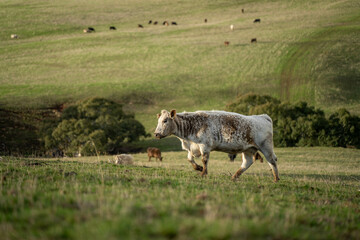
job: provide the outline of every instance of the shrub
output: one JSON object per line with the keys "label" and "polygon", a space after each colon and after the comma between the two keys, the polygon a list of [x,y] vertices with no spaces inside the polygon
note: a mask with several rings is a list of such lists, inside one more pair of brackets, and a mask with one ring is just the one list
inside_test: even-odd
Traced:
{"label": "shrub", "polygon": [[138,140],[142,136],[146,136],[145,129],[142,124],[135,120],[133,115],[128,115],[123,112],[122,105],[116,103],[102,98],[93,98],[78,103],[65,109],[59,121],[54,124],[52,128],[45,133],[43,138],[46,149],[56,148],[60,149],[70,156],[79,153],[82,155],[90,155],[112,153],[116,153],[122,145]]}
{"label": "shrub", "polygon": [[338,146],[345,147],[352,146],[360,148],[360,117],[352,115],[345,109],[341,109],[330,115],[328,121],[328,126],[327,131],[321,132],[320,137],[320,144],[328,146]]}
{"label": "shrub", "polygon": [[360,147],[360,118],[352,115],[345,109],[341,109],[326,118],[324,112],[309,105],[305,102],[301,102],[293,104],[287,103],[282,103],[278,100],[269,96],[262,96],[254,94],[249,94],[238,97],[234,102],[227,105],[226,110],[247,115],[261,114],[266,113],[273,119],[274,131],[274,141],[275,145],[284,147],[299,146],[339,146],[343,147],[350,146]]}

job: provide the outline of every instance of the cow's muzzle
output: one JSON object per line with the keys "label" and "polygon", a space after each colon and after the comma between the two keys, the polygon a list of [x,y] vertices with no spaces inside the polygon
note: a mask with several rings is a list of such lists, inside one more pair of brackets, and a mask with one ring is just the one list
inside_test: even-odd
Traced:
{"label": "cow's muzzle", "polygon": [[160,139],[164,137],[165,136],[163,136],[159,133],[154,133],[154,136],[158,139]]}

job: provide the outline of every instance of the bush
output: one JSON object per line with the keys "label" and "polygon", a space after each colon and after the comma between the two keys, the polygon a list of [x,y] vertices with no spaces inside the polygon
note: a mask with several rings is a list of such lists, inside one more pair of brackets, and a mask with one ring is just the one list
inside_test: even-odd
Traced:
{"label": "bush", "polygon": [[297,146],[334,146],[339,147],[354,146],[360,149],[360,118],[356,116],[352,116],[347,110],[341,109],[333,114],[326,118],[324,112],[309,105],[305,102],[301,102],[294,104],[286,103],[282,103],[278,100],[269,96],[262,96],[254,94],[249,94],[238,97],[234,102],[227,105],[226,110],[247,115],[261,114],[266,113],[273,119],[274,131],[274,142],[276,146],[288,147]]}
{"label": "bush", "polygon": [[320,135],[320,144],[327,146],[336,146],[347,147],[352,146],[360,148],[360,117],[352,115],[345,109],[341,109],[330,115],[328,121],[328,126],[327,131],[323,131]]}
{"label": "bush", "polygon": [[52,124],[48,125],[48,130],[44,133],[43,140],[47,149],[57,148],[65,152],[68,156],[72,156],[77,153],[84,155],[89,155],[113,153],[117,153],[122,145],[136,141],[142,136],[147,136],[145,129],[142,124],[135,120],[133,115],[126,115],[122,109],[122,105],[116,103],[102,98],[93,98],[78,103],[65,109],[59,121]]}

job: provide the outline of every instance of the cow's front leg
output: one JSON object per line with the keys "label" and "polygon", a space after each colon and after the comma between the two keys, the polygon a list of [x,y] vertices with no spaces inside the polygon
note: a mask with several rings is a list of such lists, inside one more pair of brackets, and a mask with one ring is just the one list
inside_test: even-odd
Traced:
{"label": "cow's front leg", "polygon": [[199,171],[203,171],[203,167],[199,165],[194,161],[194,157],[192,155],[190,151],[188,153],[188,160],[192,165],[194,169],[194,170]]}
{"label": "cow's front leg", "polygon": [[209,153],[203,153],[202,155],[203,169],[201,173],[201,176],[206,176],[207,174],[207,166],[209,158]]}

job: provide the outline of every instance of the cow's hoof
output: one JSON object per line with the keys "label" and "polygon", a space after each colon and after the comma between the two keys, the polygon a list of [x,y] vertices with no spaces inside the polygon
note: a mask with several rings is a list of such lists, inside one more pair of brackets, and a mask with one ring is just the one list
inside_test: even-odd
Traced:
{"label": "cow's hoof", "polygon": [[203,171],[203,167],[198,165],[197,164],[196,168],[193,168],[197,171],[201,171],[202,172]]}

